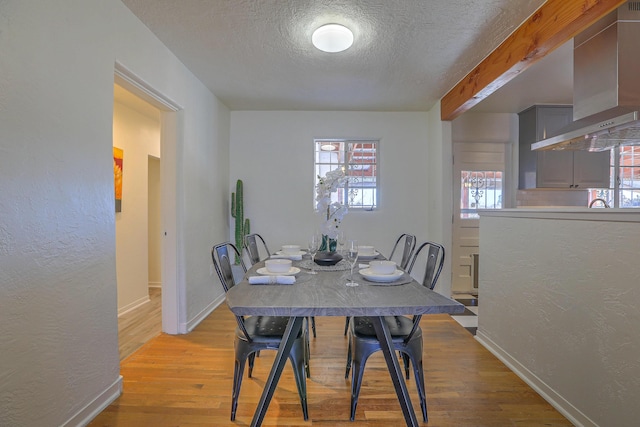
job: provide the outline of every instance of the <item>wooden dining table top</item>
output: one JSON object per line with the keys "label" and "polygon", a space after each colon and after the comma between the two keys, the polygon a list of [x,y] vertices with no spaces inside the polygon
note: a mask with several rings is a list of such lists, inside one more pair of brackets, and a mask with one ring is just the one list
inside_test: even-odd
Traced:
{"label": "wooden dining table top", "polygon": [[328,271],[317,268],[319,274],[311,275],[303,268],[296,276],[296,282],[290,285],[282,284],[255,285],[249,283],[248,276],[257,275],[256,271],[264,266],[264,262],[259,262],[249,269],[243,280],[229,290],[226,295],[226,301],[232,312],[237,315],[286,316],[290,317],[307,316],[379,316],[447,313],[452,314],[461,313],[465,310],[463,305],[434,291],[429,289],[413,279],[408,283],[398,285],[370,282],[359,277],[359,286],[351,287],[345,285],[349,274],[348,270]]}

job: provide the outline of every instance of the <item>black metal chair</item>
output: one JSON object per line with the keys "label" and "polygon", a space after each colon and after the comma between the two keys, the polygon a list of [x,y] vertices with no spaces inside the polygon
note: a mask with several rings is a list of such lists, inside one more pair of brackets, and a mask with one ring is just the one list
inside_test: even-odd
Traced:
{"label": "black metal chair", "polygon": [[[234,343],[235,351],[235,362],[232,396],[231,421],[235,420],[237,405],[246,361],[249,360],[248,377],[251,377],[256,353],[262,350],[277,350],[280,344],[289,319],[288,317],[274,316],[235,316],[238,326],[236,330]],[[307,338],[303,328],[301,332],[297,337],[288,356],[292,366],[303,412],[304,420],[308,420],[308,414],[306,390],[306,378],[309,374],[308,359],[308,347]],[[231,257],[241,254],[236,247],[230,241],[213,246],[212,251],[212,260],[225,293],[235,285],[231,263]],[[246,272],[244,261],[240,258],[241,269]]]}
{"label": "black metal chair", "polygon": [[406,270],[410,261],[416,246],[416,236],[414,235],[404,233],[399,236],[395,243],[388,259],[393,260],[394,255],[400,243],[404,240],[403,244],[402,255],[398,264],[402,270]]}
{"label": "black metal chair", "polygon": [[[395,349],[401,353],[404,364],[406,377],[409,378],[409,364],[413,366],[414,374],[424,422],[428,421],[422,354],[423,350],[423,344],[422,331],[419,325],[422,315],[416,315],[411,318],[403,316],[386,316],[384,319],[389,329]],[[370,355],[377,351],[381,350],[381,346],[369,317],[352,317],[349,339],[349,346],[345,378],[347,378],[352,367],[351,404],[351,420],[354,420],[366,361]],[[433,289],[443,268],[445,255],[445,250],[442,245],[430,242],[425,242],[416,251],[407,269],[409,273],[423,249],[426,256],[425,273],[422,284],[428,288]]]}
{"label": "black metal chair", "polygon": [[[244,241],[244,248],[252,265],[270,257],[271,253],[263,237],[260,234],[254,233],[245,236]],[[316,335],[316,330],[315,317],[310,318],[313,336],[315,339]],[[258,240],[260,241],[264,252],[267,254],[263,257],[260,256],[260,252],[258,244]]]}
{"label": "black metal chair", "polygon": [[[263,237],[260,234],[254,233],[245,236],[243,245],[248,255],[249,260],[252,265],[257,263],[264,259],[268,258],[271,254]],[[258,246],[258,241],[260,241],[264,252],[266,253],[266,256],[260,256],[260,250]]]}
{"label": "black metal chair", "polygon": [[[406,270],[413,254],[416,244],[416,236],[414,235],[403,233],[398,238],[395,243],[388,259],[392,260],[397,248],[404,238],[402,255],[399,263],[397,263],[402,270]],[[344,334],[346,337],[349,327],[350,317],[347,317],[345,321]]]}

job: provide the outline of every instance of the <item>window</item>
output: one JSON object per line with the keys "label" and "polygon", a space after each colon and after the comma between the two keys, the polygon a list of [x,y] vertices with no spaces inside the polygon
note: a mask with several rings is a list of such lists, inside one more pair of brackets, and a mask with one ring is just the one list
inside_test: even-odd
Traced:
{"label": "window", "polygon": [[502,171],[461,171],[461,182],[460,219],[479,219],[478,210],[485,209],[502,209]]}
{"label": "window", "polygon": [[[589,189],[589,201],[590,203],[596,199],[601,199],[605,200],[608,206],[624,208],[640,208],[640,146],[620,146],[612,150],[611,161],[611,183],[609,189]],[[594,207],[602,205],[594,205]]]}
{"label": "window", "polygon": [[377,208],[377,180],[378,174],[377,167],[379,140],[315,139],[314,144],[314,189],[319,177],[323,177],[328,172],[343,167],[349,179],[345,187],[332,194],[333,201],[338,201],[352,209],[373,210]]}

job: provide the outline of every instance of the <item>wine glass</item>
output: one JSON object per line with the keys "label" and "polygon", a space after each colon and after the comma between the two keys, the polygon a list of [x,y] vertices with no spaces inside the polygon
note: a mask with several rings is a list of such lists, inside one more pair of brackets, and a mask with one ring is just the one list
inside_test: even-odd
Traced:
{"label": "wine glass", "polygon": [[346,244],[346,239],[344,231],[339,231],[336,238],[337,239],[338,253],[342,255],[344,252]]}
{"label": "wine glass", "polygon": [[346,254],[345,252],[346,258],[350,265],[350,275],[349,280],[346,284],[346,286],[358,286],[359,284],[353,280],[353,269],[357,261],[358,257],[358,244],[356,240],[349,240],[347,243]]}
{"label": "wine glass", "polygon": [[309,238],[308,245],[308,251],[311,258],[311,269],[308,274],[318,274],[315,270],[315,264],[314,257],[320,246],[321,242],[321,238],[318,234],[314,234]]}

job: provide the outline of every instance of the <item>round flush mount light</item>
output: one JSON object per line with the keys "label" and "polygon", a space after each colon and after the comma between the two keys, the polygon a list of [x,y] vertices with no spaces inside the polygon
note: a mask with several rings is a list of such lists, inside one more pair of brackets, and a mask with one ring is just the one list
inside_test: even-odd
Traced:
{"label": "round flush mount light", "polygon": [[353,33],[347,27],[337,24],[327,24],[315,30],[312,36],[312,42],[315,47],[325,52],[334,53],[343,51],[349,48],[353,43]]}

